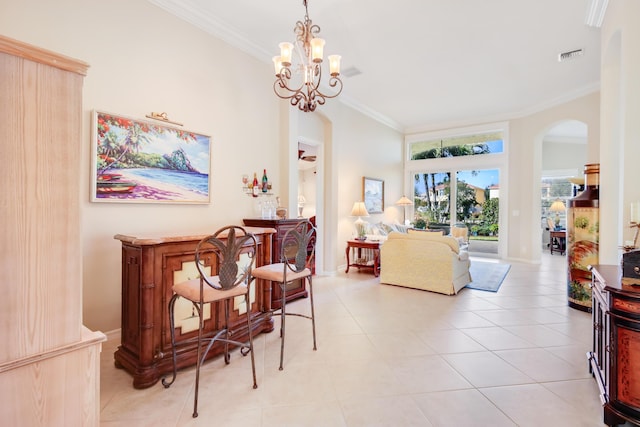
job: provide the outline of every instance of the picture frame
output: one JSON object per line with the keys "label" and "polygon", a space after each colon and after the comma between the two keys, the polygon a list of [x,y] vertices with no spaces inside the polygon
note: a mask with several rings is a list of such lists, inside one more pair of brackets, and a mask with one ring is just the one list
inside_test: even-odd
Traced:
{"label": "picture frame", "polygon": [[377,213],[383,213],[384,209],[384,182],[383,180],[367,177],[363,177],[362,194],[362,198],[365,204],[368,214]]}
{"label": "picture frame", "polygon": [[91,202],[209,204],[210,200],[211,137],[154,121],[140,119],[94,110],[92,120],[92,143]]}

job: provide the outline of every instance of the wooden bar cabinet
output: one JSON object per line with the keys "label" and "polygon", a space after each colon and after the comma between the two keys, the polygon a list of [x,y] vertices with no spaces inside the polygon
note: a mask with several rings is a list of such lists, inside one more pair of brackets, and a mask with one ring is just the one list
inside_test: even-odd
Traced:
{"label": "wooden bar cabinet", "polygon": [[640,427],[640,287],[623,283],[621,267],[614,265],[596,265],[590,267],[592,274],[592,295],[593,349],[588,355],[591,371],[598,383],[604,414],[604,423],[610,426],[616,426],[627,422]]}
{"label": "wooden bar cabinet", "polygon": [[[168,304],[171,297],[174,282],[196,278],[198,274],[194,261],[196,244],[207,235],[162,237],[138,237],[117,234],[114,238],[122,242],[122,310],[121,343],[114,355],[116,366],[124,369],[132,375],[134,388],[148,388],[173,369]],[[177,363],[179,369],[196,364],[198,318],[190,302],[179,299],[175,310],[176,323]],[[271,313],[271,287],[269,282],[258,281],[254,284],[249,312],[252,317],[252,333],[269,332],[274,328]],[[254,233],[258,241],[257,267],[271,262],[272,237],[276,230],[269,228],[244,227],[248,231]],[[246,322],[247,308],[241,304],[234,307],[230,316],[230,327],[238,333],[234,336],[240,341],[249,340]],[[221,320],[224,315],[222,306],[213,305],[205,310],[205,333],[213,333],[221,328]],[[208,359],[222,353],[222,344],[216,343],[209,353]],[[216,266],[212,266],[212,274],[216,274]]]}

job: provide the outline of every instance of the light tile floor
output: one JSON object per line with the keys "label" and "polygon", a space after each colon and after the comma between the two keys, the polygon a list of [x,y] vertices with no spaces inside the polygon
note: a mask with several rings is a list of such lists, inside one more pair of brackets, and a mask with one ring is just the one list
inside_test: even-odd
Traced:
{"label": "light tile floor", "polygon": [[[455,297],[385,285],[372,275],[352,269],[349,274],[314,278],[318,340],[318,350],[313,352],[309,320],[288,317],[284,372],[278,370],[279,345],[278,324],[272,333],[259,335],[255,341],[259,389],[252,390],[250,360],[235,352],[228,366],[219,358],[205,364],[201,374],[199,417],[192,419],[194,369],[182,370],[172,388],[166,389],[159,383],[145,390],[134,390],[130,375],[114,367],[113,354],[119,342],[109,340],[103,347],[101,373],[101,425],[106,426],[394,426],[603,426],[597,385],[590,375],[585,354],[591,347],[591,315],[568,307],[566,301],[566,257],[544,254],[541,264],[514,263],[498,293],[464,289]],[[308,310],[307,298],[290,303],[291,309]]]}

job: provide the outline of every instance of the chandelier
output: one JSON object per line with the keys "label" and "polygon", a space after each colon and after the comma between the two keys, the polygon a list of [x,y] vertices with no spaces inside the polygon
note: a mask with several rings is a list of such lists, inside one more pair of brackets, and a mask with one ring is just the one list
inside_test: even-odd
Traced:
{"label": "chandelier", "polygon": [[321,83],[322,73],[323,52],[325,40],[317,37],[320,31],[320,27],[313,24],[308,15],[307,0],[303,0],[305,11],[304,21],[297,21],[294,30],[296,37],[296,50],[299,60],[298,64],[292,66],[292,60],[294,45],[288,42],[279,43],[280,51],[280,56],[273,57],[276,76],[274,84],[274,91],[279,98],[289,99],[292,106],[297,106],[302,112],[313,112],[317,106],[325,104],[327,98],[334,98],[341,93],[343,85],[339,76],[341,55],[328,55],[330,75],[328,85],[332,88],[337,88],[335,93],[329,94],[321,92],[319,88]]}

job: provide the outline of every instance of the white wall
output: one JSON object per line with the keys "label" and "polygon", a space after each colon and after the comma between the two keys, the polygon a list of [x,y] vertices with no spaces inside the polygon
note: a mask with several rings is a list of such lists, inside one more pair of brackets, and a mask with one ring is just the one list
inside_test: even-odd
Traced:
{"label": "white wall", "polygon": [[510,180],[507,198],[508,206],[506,214],[509,215],[508,241],[506,258],[534,262],[538,262],[541,256],[540,197],[540,186],[542,163],[542,140],[547,131],[560,122],[567,120],[577,120],[586,124],[588,129],[587,148],[587,163],[598,163],[600,126],[599,119],[599,108],[600,98],[599,93],[593,93],[525,117],[510,121],[509,160]]}
{"label": "white wall", "polygon": [[[241,192],[241,175],[268,170],[276,193],[283,194],[288,200],[289,180],[287,153],[298,150],[288,146],[287,129],[282,127],[282,117],[292,115],[289,107],[272,93],[272,64],[263,63],[174,17],[143,0],[115,0],[107,2],[64,0],[53,2],[42,0],[0,0],[0,28],[3,35],[88,62],[90,67],[84,86],[84,144],[80,194],[82,215],[83,265],[84,294],[83,299],[84,324],[92,329],[110,331],[120,327],[121,267],[120,242],[113,239],[115,233],[142,236],[206,233],[228,223],[241,223],[242,218],[255,216],[255,201]],[[93,109],[141,118],[153,111],[167,112],[171,119],[184,123],[185,129],[212,136],[211,201],[210,205],[177,205],[89,203],[91,150],[90,117]],[[319,109],[332,110],[332,130],[328,134],[334,148],[329,154],[342,158],[328,159],[325,164],[331,165],[330,196],[325,208],[328,214],[348,218],[348,209],[360,192],[360,177],[366,174],[386,179],[392,195],[400,192],[400,135],[333,100]],[[327,271],[336,271],[347,233],[338,228],[336,218],[328,218],[325,231],[331,255]],[[341,185],[347,184],[349,191],[339,191],[338,178]]]}
{"label": "white wall", "polygon": [[626,240],[632,240],[635,229],[629,229],[631,203],[640,200],[640,169],[637,164],[640,157],[640,56],[640,28],[637,23],[640,12],[640,2],[636,0],[618,0],[609,4],[602,29],[601,89],[602,93],[601,118],[602,128],[600,154],[601,158],[600,173],[600,239],[599,262],[606,264],[619,264],[621,255],[620,248]]}
{"label": "white wall", "polygon": [[583,176],[583,170],[587,160],[586,145],[578,143],[568,143],[544,140],[542,150],[542,172],[546,171],[550,172],[559,171],[565,176]]}
{"label": "white wall", "polygon": [[[354,202],[362,200],[362,178],[365,176],[385,180],[385,211],[381,214],[372,214],[367,220],[371,222],[402,220],[402,210],[393,204],[402,196],[402,147],[403,135],[342,104],[333,102],[325,105],[319,115],[322,119],[322,131],[320,131],[317,117],[300,114],[293,117],[299,122],[289,127],[312,141],[323,137],[323,153],[319,167],[318,175],[323,177],[322,195],[317,194],[318,204],[316,210],[319,227],[324,238],[321,257],[322,263],[321,268],[324,273],[331,274],[345,267],[346,261],[345,254],[346,240],[352,237],[353,223],[356,219],[349,216]],[[317,122],[311,125],[308,121]]]}

